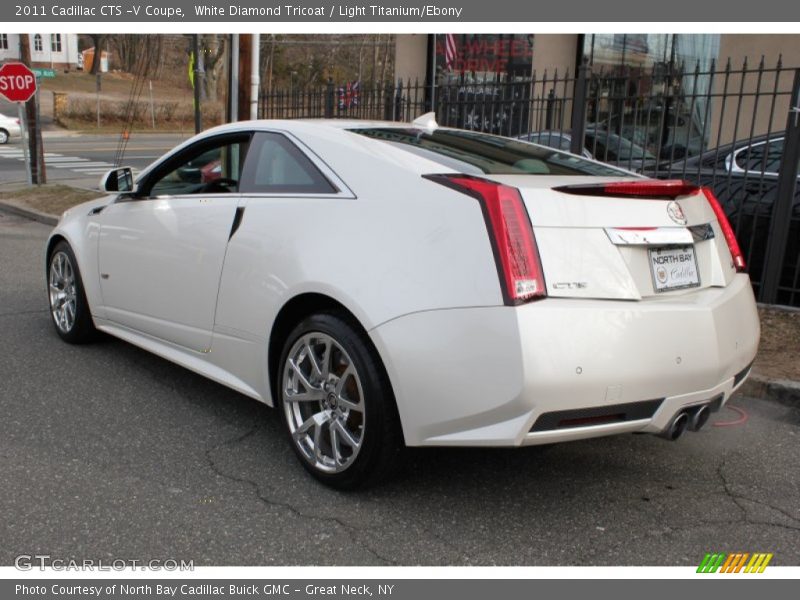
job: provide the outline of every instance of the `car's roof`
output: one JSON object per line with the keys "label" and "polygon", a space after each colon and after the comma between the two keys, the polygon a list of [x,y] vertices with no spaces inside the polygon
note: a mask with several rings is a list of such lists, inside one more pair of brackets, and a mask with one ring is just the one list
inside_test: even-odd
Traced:
{"label": "car's roof", "polygon": [[[333,119],[279,119],[265,120],[261,119],[241,121],[219,125],[208,129],[195,136],[184,141],[168,152],[165,156],[176,154],[197,141],[220,135],[230,133],[256,131],[278,131],[292,134],[301,139],[322,135],[326,137],[350,136],[359,137],[347,130],[376,128],[407,129],[413,129],[426,130],[423,126],[414,123],[373,120]],[[157,163],[153,163],[140,173],[139,177],[145,176]],[[463,131],[452,128],[439,127],[438,130]],[[368,140],[359,140],[362,144]]]}
{"label": "car's roof", "polygon": [[207,130],[203,133],[231,131],[236,131],[246,129],[257,130],[278,129],[292,131],[298,131],[322,128],[337,130],[364,129],[369,128],[416,128],[420,126],[407,122],[401,122],[370,120],[340,119],[261,119],[255,120],[240,121],[224,124]]}
{"label": "car's roof", "polygon": [[300,122],[314,124],[346,130],[349,129],[389,128],[398,128],[419,127],[410,122],[398,122],[375,120],[334,119],[301,119]]}

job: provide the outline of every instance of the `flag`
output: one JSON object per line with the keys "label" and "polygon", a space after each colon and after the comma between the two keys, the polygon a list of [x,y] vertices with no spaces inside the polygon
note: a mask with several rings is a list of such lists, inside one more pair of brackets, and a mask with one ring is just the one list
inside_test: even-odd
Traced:
{"label": "flag", "polygon": [[338,103],[339,109],[344,110],[357,106],[359,103],[360,85],[358,81],[354,82],[349,82],[344,86],[340,86],[338,90],[339,101]]}
{"label": "flag", "polygon": [[445,39],[445,66],[447,70],[453,70],[456,61],[457,53],[457,48],[454,34],[446,34]]}

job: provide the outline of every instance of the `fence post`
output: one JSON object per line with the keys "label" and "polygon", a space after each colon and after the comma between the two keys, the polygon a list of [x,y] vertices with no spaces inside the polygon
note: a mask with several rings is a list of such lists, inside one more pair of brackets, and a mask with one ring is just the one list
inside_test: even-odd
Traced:
{"label": "fence post", "polygon": [[398,79],[397,84],[394,95],[394,106],[392,120],[395,121],[403,121],[403,83],[402,79]]}
{"label": "fence post", "polygon": [[785,134],[783,155],[779,169],[778,184],[772,211],[765,259],[764,274],[760,291],[760,301],[767,303],[776,303],[778,290],[788,239],[800,160],[800,70],[796,68]]}
{"label": "fence post", "polygon": [[571,144],[570,151],[574,154],[581,155],[583,150],[586,125],[587,76],[588,66],[587,61],[584,59],[578,70],[574,86],[573,98],[571,116]]}
{"label": "fence post", "polygon": [[391,122],[393,119],[394,93],[395,94],[393,82],[385,81],[383,89],[383,98],[384,111],[383,119]]}
{"label": "fence post", "polygon": [[555,98],[555,91],[552,87],[548,94],[546,102],[545,130],[551,130],[553,126],[553,117]]}
{"label": "fence post", "polygon": [[325,118],[332,118],[334,110],[334,84],[332,78],[328,78],[328,81],[326,86],[325,107]]}

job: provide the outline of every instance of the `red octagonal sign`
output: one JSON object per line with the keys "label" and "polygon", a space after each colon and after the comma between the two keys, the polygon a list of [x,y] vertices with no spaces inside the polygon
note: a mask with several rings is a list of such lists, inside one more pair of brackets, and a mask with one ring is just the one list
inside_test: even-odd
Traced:
{"label": "red octagonal sign", "polygon": [[7,63],[0,67],[0,94],[12,102],[26,102],[33,96],[36,91],[36,78],[33,72],[25,65],[21,63]]}

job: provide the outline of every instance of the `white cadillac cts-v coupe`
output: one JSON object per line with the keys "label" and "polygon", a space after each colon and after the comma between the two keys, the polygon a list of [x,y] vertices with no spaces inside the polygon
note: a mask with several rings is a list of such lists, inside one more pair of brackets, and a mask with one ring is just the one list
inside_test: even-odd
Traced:
{"label": "white cadillac cts-v coupe", "polygon": [[349,489],[389,473],[403,446],[523,446],[642,431],[675,440],[686,429],[698,430],[744,380],[758,348],[759,320],[744,261],[723,210],[710,192],[679,181],[652,181],[593,161],[518,140],[440,127],[427,115],[411,124],[355,121],[252,121],[214,128],[182,144],[142,172],[134,184],[129,168],[112,171],[102,181],[110,196],[67,210],[46,244],[47,278],[52,318],[59,336],[71,343],[87,342],[100,329],[280,409],[291,445],[307,470],[326,484]]}

